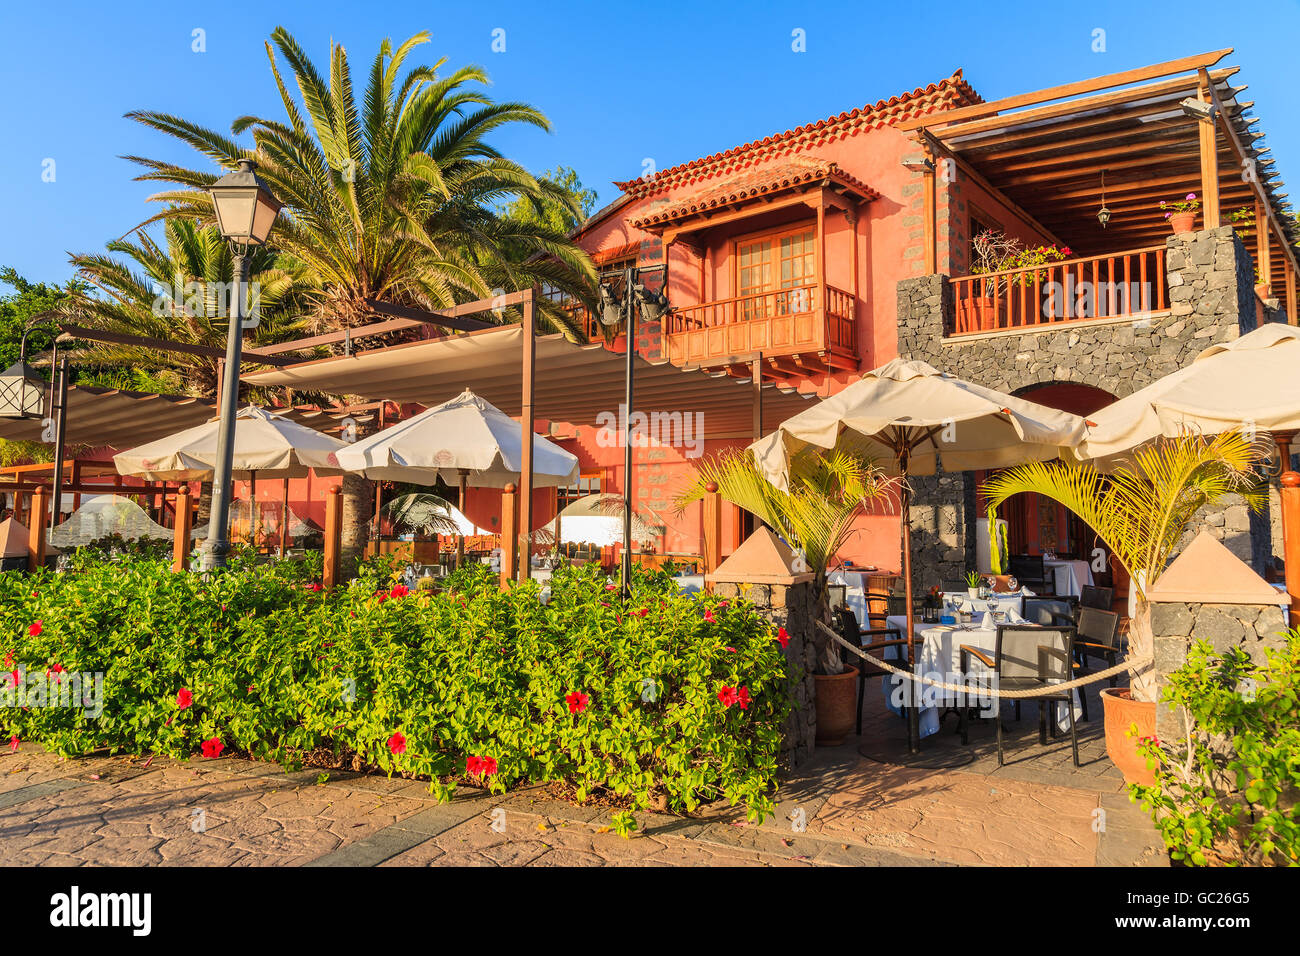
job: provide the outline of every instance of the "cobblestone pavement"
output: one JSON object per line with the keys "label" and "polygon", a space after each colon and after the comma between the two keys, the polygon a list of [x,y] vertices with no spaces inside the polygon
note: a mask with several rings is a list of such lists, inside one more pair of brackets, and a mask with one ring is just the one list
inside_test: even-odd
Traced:
{"label": "cobblestone pavement", "polygon": [[952,720],[914,756],[907,753],[903,723],[882,709],[868,712],[863,735],[837,748],[820,748],[813,761],[782,785],[777,815],[757,827],[732,808],[714,808],[690,818],[638,813],[639,830],[628,840],[611,831],[609,810],[555,800],[539,787],[500,796],[463,790],[450,803],[437,804],[420,782],[334,772],[322,783],[318,770],[284,773],[275,765],[229,758],[184,762],[101,756],[66,761],[30,743],[0,754],[0,865],[609,866],[1004,865],[1162,865],[1166,862],[1153,826],[1123,793],[1122,782],[1105,756],[1098,720],[1081,735],[1082,768],[1073,768],[1067,740],[1037,744],[1037,715],[1009,727],[1006,767],[998,767],[989,728],[975,728],[965,748],[952,733]]}

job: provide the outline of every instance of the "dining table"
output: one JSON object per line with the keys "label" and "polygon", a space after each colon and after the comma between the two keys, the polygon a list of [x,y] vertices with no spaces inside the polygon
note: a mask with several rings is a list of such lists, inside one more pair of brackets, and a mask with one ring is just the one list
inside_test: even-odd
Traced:
{"label": "dining table", "polygon": [[[960,647],[965,644],[993,659],[996,653],[997,627],[994,611],[973,614],[971,622],[951,624],[914,621],[918,664],[912,671],[919,676],[952,684],[965,684],[970,680],[972,689],[969,696],[931,685],[918,685],[917,693],[920,697],[919,717],[920,737],[927,737],[939,732],[941,714],[945,709],[960,706],[978,707],[980,718],[1001,715],[998,699],[980,695],[979,688],[988,685],[989,669],[975,657],[970,658],[969,679],[960,674]],[[882,682],[889,710],[899,714],[908,691],[895,683],[897,678],[888,675]],[[906,633],[906,617],[897,615],[887,617],[887,625],[902,635]],[[1068,729],[1068,716],[1058,704],[1056,708],[1058,728]],[[1080,719],[1082,711],[1078,690],[1074,689],[1074,720]],[[1008,623],[1018,623],[1019,611],[1004,612]],[[1012,706],[1015,700],[1002,698],[1001,705]],[[907,653],[907,647],[900,647],[901,657]]]}
{"label": "dining table", "polygon": [[1044,569],[1051,572],[1054,577],[1056,597],[1081,597],[1082,587],[1095,585],[1090,563],[1079,559],[1067,559],[1045,558],[1043,562]]}

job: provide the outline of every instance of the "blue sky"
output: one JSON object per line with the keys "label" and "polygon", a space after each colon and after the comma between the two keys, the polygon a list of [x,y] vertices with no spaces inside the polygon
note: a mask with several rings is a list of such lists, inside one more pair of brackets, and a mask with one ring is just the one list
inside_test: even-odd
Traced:
{"label": "blue sky", "polygon": [[[1283,177],[1300,166],[1300,135],[1295,120],[1291,51],[1300,32],[1300,4],[1291,0],[1256,6],[1201,2],[1046,4],[840,3],[481,3],[230,0],[217,4],[68,2],[38,3],[5,0],[0,7],[0,110],[5,144],[0,153],[0,261],[32,279],[61,282],[71,275],[66,253],[96,251],[149,216],[150,184],[132,182],[134,167],[119,156],[136,154],[194,164],[203,162],[187,149],[122,117],[133,108],[172,112],[224,131],[241,113],[281,116],[262,45],[276,24],[287,26],[318,64],[326,64],[331,38],[347,47],[358,89],[379,41],[428,29],[434,37],[418,53],[423,62],[479,63],[490,72],[495,97],[528,101],[551,117],[554,133],[522,129],[497,136],[499,148],[535,171],[570,164],[605,203],[617,194],[610,180],[639,176],[647,157],[662,168],[935,81],[960,67],[978,92],[990,99],[1223,47],[1237,48],[1228,61],[1239,66]],[[804,30],[807,52],[792,52],[792,31]],[[1105,30],[1105,53],[1092,52],[1094,29]],[[493,30],[505,30],[505,52],[492,52]],[[193,30],[203,29],[206,52],[193,52]],[[41,180],[52,158],[54,182]]]}

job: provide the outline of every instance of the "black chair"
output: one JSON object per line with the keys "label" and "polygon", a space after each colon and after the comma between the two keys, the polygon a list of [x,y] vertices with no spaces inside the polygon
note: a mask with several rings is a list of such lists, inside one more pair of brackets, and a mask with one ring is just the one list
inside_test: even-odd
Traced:
{"label": "black chair", "polygon": [[1093,608],[1105,611],[1112,611],[1114,591],[1112,587],[1102,587],[1094,585],[1084,585],[1081,589],[1081,593],[1078,600],[1078,608]]}
{"label": "black chair", "polygon": [[944,580],[941,584],[942,591],[946,593],[953,593],[966,594],[969,586],[964,579],[960,580],[953,579],[949,580]]}
{"label": "black chair", "polygon": [[1029,555],[1013,555],[1009,557],[1009,572],[1021,585],[1029,588],[1040,596],[1054,597],[1056,593],[1055,588],[1055,575],[1047,571],[1042,555]]}
{"label": "black chair", "polygon": [[1043,626],[1066,626],[1075,624],[1074,609],[1068,601],[1056,598],[1025,598],[1023,617],[1031,624]]}
{"label": "black chair", "polygon": [[[897,628],[861,628],[853,611],[845,606],[834,611],[837,629],[844,640],[859,647],[863,651],[879,658],[888,660],[900,668],[910,671],[910,664],[905,651],[908,643]],[[862,713],[865,696],[865,685],[867,677],[891,676],[891,672],[853,654],[853,664],[858,670],[857,713],[857,735],[862,734]],[[891,649],[895,650],[892,659],[885,653]]]}
{"label": "black chair", "polygon": [[[999,625],[993,660],[976,648],[960,644],[960,668],[963,676],[970,674],[970,658],[975,657],[996,674],[998,688],[1004,690],[1030,690],[1049,689],[1048,693],[1027,699],[1037,701],[1039,708],[1039,738],[1042,745],[1047,745],[1048,705],[1064,701],[1068,711],[1074,766],[1079,767],[1077,732],[1073,709],[1073,691],[1068,689],[1053,693],[1049,690],[1056,683],[1070,680],[1073,673],[1073,645],[1076,629],[1072,626],[1042,627],[1027,625]],[[998,765],[1004,766],[1003,729],[1000,713],[995,719],[997,731]],[[964,745],[968,743],[965,711],[959,711],[959,731]]]}
{"label": "black chair", "polygon": [[[1092,672],[1088,658],[1094,656],[1103,659],[1108,667],[1115,666],[1120,649],[1119,629],[1120,625],[1120,615],[1113,611],[1080,606],[1074,650],[1077,674],[1084,675]],[[1083,708],[1083,719],[1088,720],[1087,695],[1082,688],[1080,692]],[[1111,688],[1117,685],[1118,675],[1112,675],[1109,680]]]}

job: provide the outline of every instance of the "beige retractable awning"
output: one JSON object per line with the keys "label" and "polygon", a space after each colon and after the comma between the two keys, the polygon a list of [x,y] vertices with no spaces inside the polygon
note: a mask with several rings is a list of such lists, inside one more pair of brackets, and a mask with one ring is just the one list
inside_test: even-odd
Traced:
{"label": "beige retractable awning", "polygon": [[[397,345],[250,374],[244,380],[261,386],[282,385],[332,394],[434,405],[450,400],[467,387],[509,415],[518,416],[522,409],[522,329],[513,326]],[[576,424],[602,424],[601,413],[617,414],[623,400],[625,356],[596,345],[574,345],[559,334],[536,338],[534,414],[539,418]],[[750,380],[646,361],[638,356],[635,362],[635,411],[647,413],[701,413],[705,439],[753,437],[753,385]],[[815,397],[765,384],[762,390],[763,420],[768,423],[780,422],[808,407]]]}
{"label": "beige retractable awning", "polygon": [[[67,440],[70,446],[131,448],[210,421],[217,416],[216,403],[210,399],[189,396],[136,392],[96,386],[71,386],[68,391]],[[347,412],[329,409],[270,409],[295,422],[325,432],[337,432]],[[0,418],[0,439],[42,441],[43,423],[39,417],[20,419]],[[360,425],[373,419],[373,414],[362,412],[349,416]]]}

